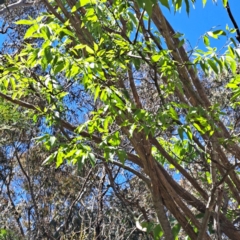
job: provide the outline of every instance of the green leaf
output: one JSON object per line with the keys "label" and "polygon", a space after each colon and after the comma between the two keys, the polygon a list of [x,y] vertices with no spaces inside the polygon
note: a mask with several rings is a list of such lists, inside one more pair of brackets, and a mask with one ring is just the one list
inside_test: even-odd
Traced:
{"label": "green leaf", "polygon": [[182,141],[184,138],[184,131],[182,127],[179,127],[178,129],[178,133]]}
{"label": "green leaf", "polygon": [[65,68],[65,63],[62,61],[58,62],[58,63],[55,67],[53,71],[54,72],[54,76],[55,75],[60,72]]}
{"label": "green leaf", "polygon": [[51,61],[52,59],[52,57],[50,45],[48,48],[47,46],[44,50],[44,56],[46,59],[48,65]]}
{"label": "green leaf", "polygon": [[207,61],[210,66],[217,75],[219,71],[218,68],[213,60],[209,59]]}
{"label": "green leaf", "polygon": [[42,165],[46,165],[51,163],[55,160],[57,155],[57,151],[55,152],[49,156],[43,161]]}
{"label": "green leaf", "polygon": [[153,55],[151,58],[153,62],[155,62],[159,61],[159,59],[163,56],[161,55]]}
{"label": "green leaf", "polygon": [[90,47],[86,45],[85,47],[87,52],[91,54],[94,54],[94,50],[90,48]]}
{"label": "green leaf", "polygon": [[154,240],[158,240],[162,238],[161,237],[163,236],[163,231],[160,225],[161,224],[159,224],[155,226],[153,230]]}
{"label": "green leaf", "polygon": [[226,35],[225,31],[221,30],[215,30],[217,31],[213,31],[214,36],[215,35],[217,35],[220,36],[218,35],[226,36]]}
{"label": "green leaf", "polygon": [[74,37],[75,37],[73,33],[74,32],[72,32],[69,30],[65,28],[63,28],[59,31],[62,32],[69,36]]}
{"label": "green leaf", "polygon": [[185,42],[185,39],[183,39],[179,42],[178,47],[178,48],[182,47]]}
{"label": "green leaf", "polygon": [[120,142],[121,144],[119,132],[118,131],[116,132],[110,136],[110,138],[108,142],[113,146],[119,146]]}
{"label": "green leaf", "polygon": [[170,10],[169,1],[167,0],[160,0],[161,4]]}
{"label": "green leaf", "polygon": [[49,138],[44,144],[48,151],[49,150],[52,148],[56,141],[56,137],[54,136],[50,136]]}
{"label": "green leaf", "polygon": [[93,153],[89,153],[88,155],[91,165],[94,166],[96,162],[96,159],[94,154]]}
{"label": "green leaf", "polygon": [[25,34],[24,39],[31,38],[33,35],[38,29],[38,25],[36,24],[34,24],[34,25],[27,29],[26,33]]}
{"label": "green leaf", "polygon": [[94,92],[94,101],[96,101],[96,100],[99,96],[100,90],[101,90],[99,85],[98,84]]}
{"label": "green leaf", "polygon": [[187,14],[189,15],[190,9],[189,0],[183,0],[185,1],[186,9]]}
{"label": "green leaf", "polygon": [[136,1],[140,8],[144,8],[144,2],[146,1],[142,0],[136,0]]}
{"label": "green leaf", "polygon": [[177,11],[181,9],[182,5],[182,0],[177,0],[174,5],[175,9],[175,11]]}
{"label": "green leaf", "polygon": [[211,31],[207,32],[208,35],[213,38],[218,39],[219,36],[221,35],[226,36],[226,33],[222,30],[218,30],[214,31],[213,32]]}
{"label": "green leaf", "polygon": [[79,0],[71,10],[72,13],[76,12],[78,8],[79,9],[81,7],[83,7],[87,5],[88,4],[96,4],[96,0]]}
{"label": "green leaf", "polygon": [[152,5],[153,5],[151,0],[145,0],[145,8],[149,16],[153,15],[152,14]]}
{"label": "green leaf", "polygon": [[174,238],[174,240],[178,240],[178,235],[181,228],[181,226],[179,223],[175,225],[172,229],[173,234]]}
{"label": "green leaf", "polygon": [[51,34],[50,30],[48,26],[43,26],[40,30],[41,34],[42,32],[43,37],[45,40],[50,39],[51,35]]}
{"label": "green leaf", "polygon": [[133,135],[133,133],[137,126],[138,125],[133,124],[134,125],[131,125],[129,132],[131,138]]}
{"label": "green leaf", "polygon": [[64,156],[65,156],[63,152],[59,150],[57,156],[56,162],[56,166],[57,168],[62,164],[64,160]]}
{"label": "green leaf", "polygon": [[171,107],[168,112],[170,117],[174,120],[179,120],[178,115],[174,108]]}
{"label": "green leaf", "polygon": [[124,164],[125,160],[127,159],[127,155],[125,151],[123,150],[118,150],[117,153],[117,155],[121,163]]}
{"label": "green leaf", "polygon": [[15,23],[15,24],[22,25],[31,25],[37,22],[36,21],[36,20],[31,19],[33,20],[28,20],[24,19],[26,20],[22,19],[24,20],[20,20],[16,22]]}
{"label": "green leaf", "polygon": [[206,33],[208,34],[208,35],[213,38],[217,39],[219,37],[216,35],[211,31],[210,31]]}
{"label": "green leaf", "polygon": [[205,174],[208,184],[211,184],[212,182],[211,176],[210,172],[205,172]]}
{"label": "green leaf", "polygon": [[210,41],[208,37],[205,35],[203,37],[204,44],[207,46],[211,45],[210,44]]}
{"label": "green leaf", "polygon": [[224,8],[225,6],[226,8],[228,0],[222,0]]}
{"label": "green leaf", "polygon": [[234,91],[234,95],[232,96],[231,101],[233,101],[239,97],[240,95],[240,87],[238,90]]}

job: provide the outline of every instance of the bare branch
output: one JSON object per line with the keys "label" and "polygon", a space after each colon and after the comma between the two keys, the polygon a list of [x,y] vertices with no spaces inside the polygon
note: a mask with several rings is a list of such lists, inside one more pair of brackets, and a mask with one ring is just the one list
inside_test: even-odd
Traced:
{"label": "bare branch", "polygon": [[236,38],[240,44],[240,31],[236,21],[232,13],[228,2],[227,1],[226,9],[230,19],[231,20],[233,25],[234,25],[234,27],[236,30],[237,34]]}
{"label": "bare branch", "polygon": [[19,8],[23,8],[30,7],[34,5],[40,1],[27,2],[26,0],[20,0],[16,2],[7,6],[6,6],[0,10],[0,15],[5,13],[11,10],[12,11],[14,9]]}

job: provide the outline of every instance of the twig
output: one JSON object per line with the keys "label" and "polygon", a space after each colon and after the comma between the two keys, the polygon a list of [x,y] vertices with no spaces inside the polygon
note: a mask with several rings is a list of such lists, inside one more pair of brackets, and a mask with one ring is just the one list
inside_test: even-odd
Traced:
{"label": "twig", "polygon": [[227,1],[226,9],[230,19],[231,20],[233,24],[235,29],[236,29],[237,34],[236,38],[240,44],[240,31],[236,21],[235,18],[234,18],[232,13],[228,2]]}

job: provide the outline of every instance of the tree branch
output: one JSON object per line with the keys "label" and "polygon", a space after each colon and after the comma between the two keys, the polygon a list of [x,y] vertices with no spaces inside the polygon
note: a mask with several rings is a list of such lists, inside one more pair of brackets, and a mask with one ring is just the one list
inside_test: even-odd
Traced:
{"label": "tree branch", "polygon": [[27,2],[25,1],[27,0],[20,0],[16,2],[5,7],[0,10],[0,15],[6,13],[6,12],[17,8],[21,8],[30,7],[37,3],[39,1]]}
{"label": "tree branch", "polygon": [[234,27],[236,30],[237,34],[236,38],[240,44],[240,31],[236,21],[235,22],[235,18],[234,18],[232,13],[228,2],[227,1],[226,9],[230,19],[231,20],[233,25],[234,25]]}

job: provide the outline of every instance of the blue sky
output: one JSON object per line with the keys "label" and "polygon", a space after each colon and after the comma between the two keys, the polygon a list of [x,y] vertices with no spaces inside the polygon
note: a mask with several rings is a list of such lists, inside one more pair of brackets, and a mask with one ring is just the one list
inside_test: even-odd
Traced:
{"label": "blue sky", "polygon": [[[172,9],[170,13],[167,8],[162,8],[164,13],[166,17],[170,22],[175,30],[176,31],[180,32],[185,34],[185,38],[189,40],[193,48],[198,45],[200,49],[203,48],[202,40],[198,41],[200,36],[209,31],[213,31],[218,29],[224,30],[227,23],[230,28],[234,28],[232,24],[225,8],[223,7],[222,0],[218,0],[216,4],[212,0],[208,0],[205,7],[203,8],[202,0],[197,0],[194,10],[191,6],[189,17],[185,10],[184,4],[180,13],[179,12],[175,14]],[[240,0],[229,0],[230,7],[233,15],[240,28]],[[221,47],[225,42],[227,40],[222,37],[222,40],[218,41],[219,40],[211,40],[211,46]],[[217,27],[213,30],[212,27]]]}

